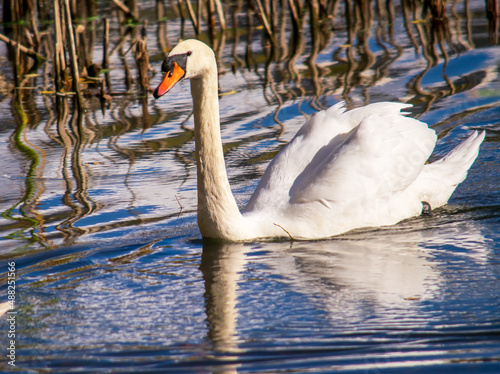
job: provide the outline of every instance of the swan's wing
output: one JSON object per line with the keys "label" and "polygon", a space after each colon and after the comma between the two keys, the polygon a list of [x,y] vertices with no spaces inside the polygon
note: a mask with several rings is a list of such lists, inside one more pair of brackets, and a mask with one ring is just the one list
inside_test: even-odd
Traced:
{"label": "swan's wing", "polygon": [[329,208],[362,201],[369,204],[371,199],[389,199],[394,194],[405,189],[416,180],[435,145],[436,135],[425,123],[401,115],[389,116],[372,110],[368,115],[363,118],[360,124],[348,133],[340,144],[335,139],[323,148],[296,179],[289,192],[290,203],[297,204],[318,201]]}
{"label": "swan's wing", "polygon": [[271,206],[279,205],[289,201],[289,191],[298,176],[312,160],[319,150],[341,133],[350,131],[353,125],[347,121],[343,121],[342,115],[345,111],[344,102],[340,102],[327,110],[316,113],[302,126],[295,136],[275,157],[268,166],[246,208],[247,212],[255,210],[266,210]]}
{"label": "swan's wing", "polygon": [[[326,160],[332,159],[336,151],[343,147],[347,141],[352,142],[351,133],[366,117],[377,113],[384,121],[393,123],[401,118],[406,119],[399,112],[403,109],[412,105],[398,103],[384,102],[372,104],[346,112],[344,108],[344,103],[340,102],[327,110],[319,112],[314,116],[303,126],[292,140],[270,163],[247,206],[246,211],[260,210],[267,210],[274,207],[290,203],[292,185],[297,194],[296,198],[302,195],[300,191],[305,189],[307,184],[314,179],[320,179],[321,168],[325,168]],[[326,184],[326,178],[322,181]]]}

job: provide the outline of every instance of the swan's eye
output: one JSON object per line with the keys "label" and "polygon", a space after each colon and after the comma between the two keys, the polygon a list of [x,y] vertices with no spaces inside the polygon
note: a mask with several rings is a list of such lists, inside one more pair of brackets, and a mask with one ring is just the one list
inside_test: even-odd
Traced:
{"label": "swan's eye", "polygon": [[189,56],[193,53],[190,51],[189,50],[186,54],[188,55],[186,56]]}

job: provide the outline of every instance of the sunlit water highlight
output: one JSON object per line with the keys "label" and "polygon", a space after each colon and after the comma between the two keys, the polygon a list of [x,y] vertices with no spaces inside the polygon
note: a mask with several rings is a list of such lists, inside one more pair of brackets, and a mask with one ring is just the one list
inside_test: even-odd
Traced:
{"label": "sunlit water highlight", "polygon": [[[17,292],[17,371],[22,372],[241,373],[320,372],[500,372],[500,194],[499,190],[500,48],[490,42],[481,0],[470,3],[472,33],[468,36],[463,11],[459,6],[456,18],[450,17],[451,39],[443,41],[446,58],[435,44],[436,60],[413,46],[400,15],[394,25],[396,38],[381,40],[375,23],[368,31],[370,54],[339,47],[348,41],[346,27],[340,25],[316,60],[320,73],[316,81],[307,60],[313,46],[307,43],[295,66],[301,80],[293,80],[281,63],[266,64],[259,33],[252,40],[255,66],[230,70],[234,61],[231,41],[222,51],[221,91],[231,94],[220,96],[222,128],[228,172],[237,200],[243,207],[270,159],[293,136],[308,115],[344,99],[351,107],[375,101],[404,99],[416,104],[412,115],[430,124],[440,136],[436,154],[441,156],[475,129],[488,131],[478,159],[447,205],[429,217],[418,217],[388,228],[360,230],[328,241],[227,244],[202,242],[196,226],[196,177],[189,84],[181,84],[171,96],[144,104],[141,98],[116,98],[104,115],[96,105],[85,116],[80,134],[71,123],[71,114],[59,129],[48,98],[38,94],[26,99],[29,120],[19,139],[35,153],[27,152],[14,138],[22,123],[8,98],[0,102],[3,121],[0,127],[0,225],[1,293],[6,296],[7,260],[16,262]],[[7,322],[4,316],[0,321],[1,371],[10,370],[5,357]],[[408,24],[415,37],[426,33],[421,23]],[[168,28],[171,41],[180,36],[175,26]],[[244,61],[246,46],[240,41],[237,54]],[[161,54],[151,42],[150,54]],[[119,75],[120,62],[116,60],[114,73]],[[114,89],[121,89],[119,77]]]}

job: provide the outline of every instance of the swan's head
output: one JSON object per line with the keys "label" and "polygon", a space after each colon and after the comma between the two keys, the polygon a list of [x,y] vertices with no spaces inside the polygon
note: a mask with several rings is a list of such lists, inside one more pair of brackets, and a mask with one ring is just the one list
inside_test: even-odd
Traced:
{"label": "swan's head", "polygon": [[194,39],[190,39],[182,42],[173,48],[162,64],[162,71],[165,75],[162,81],[153,94],[156,99],[165,94],[178,82],[183,79],[199,78],[215,67],[215,58],[213,50],[204,43]]}

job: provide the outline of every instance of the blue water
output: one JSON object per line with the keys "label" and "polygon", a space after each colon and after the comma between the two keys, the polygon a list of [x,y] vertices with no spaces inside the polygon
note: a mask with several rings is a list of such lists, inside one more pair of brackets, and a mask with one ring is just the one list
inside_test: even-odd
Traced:
{"label": "blue water", "polygon": [[[50,96],[41,95],[42,83],[37,81],[38,91],[23,100],[30,123],[20,132],[24,147],[13,140],[21,125],[9,98],[0,101],[3,122],[0,126],[0,301],[7,301],[8,262],[14,262],[16,287],[15,368],[8,364],[8,315],[0,318],[0,371],[67,373],[333,373],[500,373],[500,77],[500,49],[489,35],[482,1],[470,1],[471,19],[467,20],[462,4],[450,18],[449,39],[443,41],[444,55],[437,42],[429,45],[431,22],[407,24],[419,48],[415,47],[398,11],[393,26],[394,37],[375,21],[365,30],[371,55],[360,48],[347,49],[347,25],[340,23],[316,59],[319,75],[316,81],[306,61],[313,48],[305,28],[305,49],[294,64],[300,80],[287,70],[286,63],[274,61],[267,67],[259,29],[252,39],[254,66],[233,68],[233,40],[228,40],[221,54],[220,90],[229,94],[220,97],[222,130],[228,174],[238,203],[244,206],[270,159],[295,133],[308,115],[344,99],[350,107],[383,100],[403,100],[413,103],[412,116],[428,123],[440,135],[435,155],[443,155],[474,130],[487,130],[486,138],[466,180],[457,188],[448,205],[428,216],[412,218],[392,227],[358,230],[328,241],[302,242],[277,241],[228,244],[203,241],[196,226],[196,175],[192,118],[188,83],[180,84],[171,95],[156,101],[150,97],[144,107],[141,95],[116,96],[105,114],[93,100],[78,133],[70,124],[71,116],[58,125]],[[122,91],[121,62],[115,55],[111,71],[116,92]],[[147,44],[151,55],[160,55],[152,26]],[[167,29],[172,43],[180,37],[178,23]],[[245,62],[246,40],[237,44],[238,57]],[[147,16],[155,4],[144,3]],[[160,80],[159,74],[151,78],[154,87]]]}

